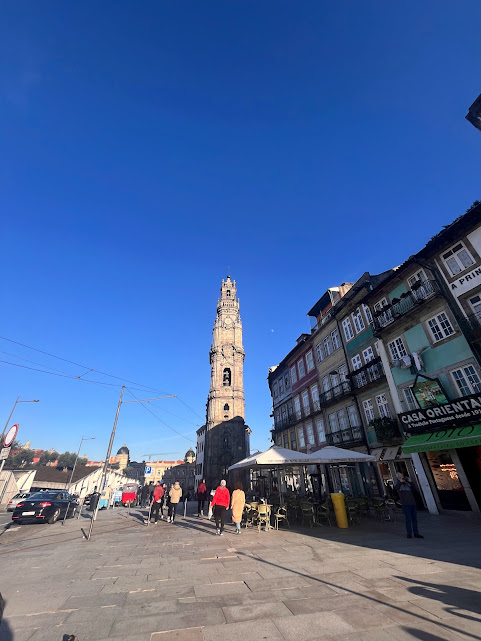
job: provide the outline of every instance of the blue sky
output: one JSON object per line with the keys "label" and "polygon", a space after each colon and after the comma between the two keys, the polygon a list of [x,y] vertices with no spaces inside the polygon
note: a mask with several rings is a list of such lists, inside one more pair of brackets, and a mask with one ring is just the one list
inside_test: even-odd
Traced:
{"label": "blue sky", "polygon": [[[209,384],[208,356],[218,290],[228,268],[237,282],[244,325],[246,418],[253,430],[252,445],[263,449],[269,445],[270,411],[267,370],[288,352],[297,336],[310,328],[305,314],[327,287],[355,279],[365,270],[376,273],[400,263],[480,197],[481,136],[463,117],[480,91],[479,1],[372,2],[190,1],[179,2],[3,3],[0,24],[0,208],[2,215],[1,335],[86,366],[142,383],[181,398],[156,401],[155,413],[183,436],[179,436],[136,404],[122,406],[114,449],[127,442],[135,459],[145,452],[183,457],[202,421]],[[39,447],[76,450],[81,436],[97,436],[81,451],[96,459],[104,457],[120,391],[1,364],[0,408],[5,420],[16,397],[40,399],[41,403],[19,405],[14,418],[21,424],[20,439]],[[0,340],[0,359],[38,368],[20,357],[78,376],[82,368]],[[116,379],[90,374],[91,379],[118,384]]]}

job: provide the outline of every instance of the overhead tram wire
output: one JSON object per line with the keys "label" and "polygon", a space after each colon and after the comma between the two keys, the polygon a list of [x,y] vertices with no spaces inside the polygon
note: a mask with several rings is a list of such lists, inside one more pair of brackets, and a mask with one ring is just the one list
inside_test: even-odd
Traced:
{"label": "overhead tram wire", "polygon": [[13,366],[18,367],[51,375],[70,379],[75,380],[79,380],[83,382],[94,384],[102,386],[117,387],[117,388],[122,386],[116,383],[110,383],[98,381],[94,381],[86,379],[80,378],[82,377],[66,374],[58,373],[54,372],[31,367],[7,361],[0,359],[0,363],[8,364]]}
{"label": "overhead tram wire", "polygon": [[[151,410],[147,405],[140,401],[140,405],[141,405],[160,422],[168,428],[179,436],[189,441],[190,442],[195,443],[196,441],[182,434],[176,430],[167,423],[161,419],[153,412]],[[137,400],[139,400],[131,390],[130,388],[126,387],[127,391]]]}
{"label": "overhead tram wire", "polygon": [[143,388],[163,394],[170,395],[167,392],[159,390],[155,388],[131,381],[122,377],[116,376],[84,365],[55,355],[31,346],[27,345],[6,337],[0,336],[1,339],[32,350],[57,359],[93,372],[119,380]]}

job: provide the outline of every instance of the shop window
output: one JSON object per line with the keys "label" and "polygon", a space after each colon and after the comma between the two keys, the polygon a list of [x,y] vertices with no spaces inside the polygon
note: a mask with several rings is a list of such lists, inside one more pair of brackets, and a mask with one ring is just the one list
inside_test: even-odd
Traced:
{"label": "shop window", "polygon": [[441,505],[445,509],[468,511],[471,509],[462,484],[459,478],[457,469],[448,450],[442,450],[441,451],[425,452],[436,487]]}

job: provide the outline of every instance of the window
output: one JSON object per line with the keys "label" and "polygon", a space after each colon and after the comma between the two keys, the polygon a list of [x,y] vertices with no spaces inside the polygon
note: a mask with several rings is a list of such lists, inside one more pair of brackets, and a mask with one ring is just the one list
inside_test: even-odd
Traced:
{"label": "window", "polygon": [[294,399],[294,408],[296,420],[301,418],[301,413],[300,400],[299,396],[296,396]]}
{"label": "window", "polygon": [[420,270],[410,277],[408,279],[408,283],[411,288],[414,285],[418,282],[426,282],[427,279],[425,274],[423,270]]}
{"label": "window", "polygon": [[303,359],[300,359],[297,364],[298,368],[299,376],[299,378],[302,378],[305,374],[305,368]]}
{"label": "window", "polygon": [[332,350],[330,338],[331,337],[327,336],[323,339],[323,345],[324,351],[326,358],[332,353]]}
{"label": "window", "polygon": [[347,409],[349,420],[350,426],[354,428],[355,427],[359,427],[361,424],[358,414],[357,410],[356,410],[355,406],[348,406]]}
{"label": "window", "polygon": [[318,417],[316,420],[316,428],[318,440],[319,444],[320,443],[324,442],[326,440],[325,436],[325,432],[324,421],[322,417]]}
{"label": "window", "polygon": [[322,379],[322,387],[324,392],[328,392],[330,389],[330,384],[329,377],[327,376]]}
{"label": "window", "polygon": [[362,362],[359,354],[358,354],[351,358],[352,365],[354,370],[360,369],[362,366]]}
{"label": "window", "polygon": [[296,434],[295,430],[291,430],[290,433],[290,439],[291,449],[296,450],[297,450],[297,443]]}
{"label": "window", "polygon": [[231,295],[231,291],[230,290],[226,290],[226,297],[230,298]]}
{"label": "window", "polygon": [[443,312],[428,320],[427,322],[432,335],[435,342],[439,341],[455,333],[446,314]]}
{"label": "window", "polygon": [[470,365],[451,372],[454,380],[462,396],[481,392],[481,381],[473,366]]}
{"label": "window", "polygon": [[348,317],[342,321],[342,325],[346,341],[350,341],[353,337],[354,339],[354,334],[351,323],[350,318]]}
{"label": "window", "polygon": [[348,374],[347,366],[345,363],[338,368],[338,372],[341,383],[347,381],[347,372]]}
{"label": "window", "polygon": [[393,341],[389,342],[388,345],[392,358],[392,360],[399,360],[408,355],[404,345],[402,338],[398,337]]}
{"label": "window", "polygon": [[284,375],[284,379],[285,389],[287,392],[290,387],[290,382],[289,373],[287,373]]}
{"label": "window", "polygon": [[323,361],[324,357],[322,346],[321,342],[316,345],[316,349],[317,359],[319,363]]}
{"label": "window", "polygon": [[391,418],[391,413],[386,395],[387,394],[381,394],[376,397],[376,401],[379,412],[381,418],[385,417],[387,418]]}
{"label": "window", "polygon": [[338,350],[341,346],[341,342],[339,333],[337,329],[336,329],[331,332],[331,338],[333,350]]}
{"label": "window", "polygon": [[230,386],[231,384],[231,372],[230,368],[225,368],[223,371],[223,386]]}
{"label": "window", "polygon": [[369,324],[373,322],[373,320],[370,308],[367,305],[363,304],[362,307],[364,311],[365,316]]}
{"label": "window", "polygon": [[308,415],[310,411],[310,407],[308,390],[304,390],[302,393],[302,402],[305,415]]}
{"label": "window", "polygon": [[374,344],[377,357],[380,357],[380,345],[379,341],[376,341],[375,344]]}
{"label": "window", "polygon": [[276,440],[276,444],[281,447],[282,445],[281,435],[277,435]]}
{"label": "window", "polygon": [[284,432],[283,435],[283,447],[285,448],[289,448],[288,432]]}
{"label": "window", "polygon": [[273,384],[272,391],[273,389],[273,396],[276,397],[278,396],[278,385],[276,380]]}
{"label": "window", "polygon": [[278,385],[279,393],[281,396],[284,392],[284,384],[282,376],[279,380],[278,378]]}
{"label": "window", "polygon": [[290,369],[292,384],[296,383],[297,379],[296,370],[295,366],[292,366]]}
{"label": "window", "polygon": [[454,276],[458,274],[474,264],[474,260],[462,242],[458,244],[442,255],[442,257],[451,275]]}
{"label": "window", "polygon": [[469,299],[469,302],[472,309],[474,313],[478,320],[479,321],[481,321],[481,296],[477,295]]}
{"label": "window", "polygon": [[[367,384],[366,374],[364,370],[358,374],[354,376],[355,384],[356,382],[357,387],[361,387]],[[354,371],[358,370],[362,367],[362,363],[359,353],[351,359],[352,365]]]}
{"label": "window", "polygon": [[371,399],[368,399],[363,401],[363,407],[367,422],[369,423],[372,420],[374,420],[375,416],[373,404]]}
{"label": "window", "polygon": [[310,372],[313,368],[314,370],[314,363],[312,350],[306,353],[306,357],[307,371]]}
{"label": "window", "polygon": [[381,326],[384,326],[390,323],[393,319],[392,314],[390,309],[384,309],[389,306],[387,300],[384,296],[384,298],[377,302],[374,306],[374,310],[378,312],[384,310],[383,314],[378,316],[378,320]]}
{"label": "window", "polygon": [[343,409],[337,412],[337,415],[339,427],[340,430],[346,430],[348,427],[347,419],[346,415],[346,411]]}
{"label": "window", "polygon": [[363,353],[364,362],[367,363],[374,359],[375,358],[373,350],[371,346],[370,346],[364,350],[363,350],[362,354]]}
{"label": "window", "polygon": [[331,413],[328,418],[330,427],[331,434],[332,433],[337,432],[339,429],[337,418],[337,416],[335,413]]}
{"label": "window", "polygon": [[305,428],[306,428],[307,444],[310,445],[314,445],[315,443],[314,433],[313,430],[313,426],[311,422],[307,422]]}
{"label": "window", "polygon": [[298,429],[298,437],[299,447],[301,448],[305,448],[306,444],[305,441],[304,434],[302,426],[301,425]]}
{"label": "window", "polygon": [[311,397],[313,402],[313,406],[314,410],[318,410],[320,409],[318,385],[316,384],[315,384],[311,386]]}
{"label": "window", "polygon": [[229,411],[229,409],[230,409],[228,404],[226,403],[224,406],[224,411]]}
{"label": "window", "polygon": [[414,395],[411,388],[409,387],[408,387],[403,389],[403,393],[405,402],[407,407],[407,410],[414,410],[418,408]]}
{"label": "window", "polygon": [[356,333],[359,333],[365,329],[365,326],[360,309],[361,308],[357,308],[355,312],[352,315],[353,320]]}

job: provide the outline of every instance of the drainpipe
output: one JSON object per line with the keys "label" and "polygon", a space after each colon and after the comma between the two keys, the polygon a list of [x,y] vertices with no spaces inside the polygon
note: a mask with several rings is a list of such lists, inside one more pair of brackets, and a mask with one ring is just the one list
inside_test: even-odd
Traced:
{"label": "drainpipe", "polygon": [[[422,464],[419,453],[412,453],[411,458],[421,487],[429,513],[434,514],[439,514],[438,508],[426,473]],[[400,414],[403,410],[401,404],[398,391],[390,366],[385,346],[383,341],[380,337],[378,340],[379,352],[381,360],[388,384],[391,396],[396,414]]]}

